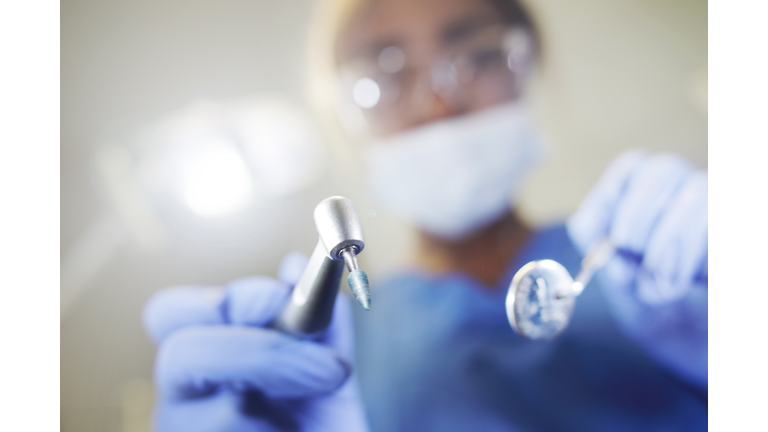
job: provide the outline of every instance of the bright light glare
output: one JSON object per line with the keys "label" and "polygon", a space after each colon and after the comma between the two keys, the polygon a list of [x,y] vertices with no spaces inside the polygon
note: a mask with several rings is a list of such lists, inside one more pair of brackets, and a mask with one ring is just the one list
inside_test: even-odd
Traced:
{"label": "bright light glare", "polygon": [[353,88],[353,98],[357,105],[363,108],[372,108],[379,102],[380,96],[380,89],[377,83],[369,77],[358,79]]}
{"label": "bright light glare", "polygon": [[247,200],[251,191],[251,180],[245,164],[240,155],[231,146],[225,145],[208,145],[186,156],[182,169],[181,190],[183,199],[190,209],[200,216],[205,217],[215,217],[231,213],[241,207]]}
{"label": "bright light glare", "polygon": [[388,73],[397,73],[404,67],[406,59],[405,60],[405,55],[402,50],[394,46],[390,46],[382,50],[379,55],[378,60],[379,67],[384,71]]}

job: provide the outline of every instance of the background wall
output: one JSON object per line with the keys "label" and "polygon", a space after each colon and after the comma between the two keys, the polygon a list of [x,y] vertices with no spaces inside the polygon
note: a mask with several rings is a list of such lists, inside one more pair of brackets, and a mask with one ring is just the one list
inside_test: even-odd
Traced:
{"label": "background wall", "polygon": [[607,0],[535,0],[529,2],[543,28],[546,57],[538,85],[537,106],[543,129],[549,133],[552,157],[532,176],[522,204],[525,215],[535,222],[554,221],[572,212],[611,159],[624,149],[638,147],[654,151],[672,151],[683,155],[700,167],[707,168],[707,2],[692,0],[661,1]]}
{"label": "background wall", "polygon": [[[219,284],[248,274],[273,274],[282,255],[291,249],[310,253],[316,239],[310,214],[316,202],[339,193],[354,198],[364,222],[368,247],[360,259],[374,281],[384,273],[406,263],[411,232],[370,203],[358,182],[340,174],[337,161],[319,145],[317,160],[323,169],[301,189],[272,201],[267,229],[251,230],[247,221],[233,221],[224,236],[241,236],[237,241],[208,241],[220,233],[221,220],[198,221],[192,236],[150,200],[113,199],[114,186],[98,169],[105,142],[136,143],[130,132],[206,101],[223,104],[242,97],[276,98],[306,113],[303,89],[306,32],[314,3],[310,0],[269,1],[265,0],[99,2],[92,0],[62,1],[61,60],[61,224],[62,266],[61,375],[62,429],[66,431],[147,431],[152,399],[151,376],[154,348],[141,329],[141,308],[150,295],[162,287],[177,284]],[[546,54],[535,88],[535,108],[550,144],[550,158],[532,176],[522,197],[521,212],[533,224],[545,224],[562,218],[572,212],[609,161],[626,147],[679,152],[701,167],[707,167],[707,3],[702,1],[622,0],[530,0],[530,5],[544,33]]]}

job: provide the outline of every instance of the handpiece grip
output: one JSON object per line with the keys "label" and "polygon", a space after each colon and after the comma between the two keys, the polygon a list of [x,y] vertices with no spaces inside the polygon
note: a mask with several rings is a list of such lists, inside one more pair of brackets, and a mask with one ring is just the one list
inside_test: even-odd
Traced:
{"label": "handpiece grip", "polygon": [[323,331],[330,323],[333,312],[334,305],[344,267],[344,262],[330,259],[321,241],[319,241],[300,280],[295,287],[287,304],[281,313],[271,326],[290,334],[301,336],[309,335]]}

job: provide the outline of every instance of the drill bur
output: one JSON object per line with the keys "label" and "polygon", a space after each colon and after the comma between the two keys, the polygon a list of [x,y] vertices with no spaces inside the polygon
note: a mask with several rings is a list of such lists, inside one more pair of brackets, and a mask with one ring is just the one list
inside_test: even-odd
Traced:
{"label": "drill bur", "polygon": [[347,280],[350,288],[355,297],[365,310],[370,310],[370,291],[368,279],[366,273],[359,269],[356,257],[357,251],[356,247],[349,247],[342,250],[340,254],[345,262],[349,273]]}
{"label": "drill bur", "polygon": [[366,273],[358,268],[349,273],[347,280],[350,288],[355,297],[365,310],[370,310],[371,304],[369,282]]}

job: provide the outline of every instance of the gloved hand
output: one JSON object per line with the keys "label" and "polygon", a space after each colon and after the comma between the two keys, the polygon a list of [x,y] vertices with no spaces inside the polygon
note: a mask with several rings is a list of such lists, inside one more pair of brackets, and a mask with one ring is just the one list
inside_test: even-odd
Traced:
{"label": "gloved hand", "polygon": [[630,151],[619,156],[608,168],[567,224],[569,234],[577,249],[584,253],[602,237],[609,236],[618,252],[597,275],[604,288],[606,296],[621,327],[660,362],[692,381],[706,386],[707,379],[708,201],[708,179],[706,171],[697,170],[682,158],[669,154],[649,155],[641,151]]}
{"label": "gloved hand", "polygon": [[331,324],[318,340],[300,340],[266,327],[278,314],[289,297],[290,286],[297,282],[308,260],[302,254],[288,254],[281,264],[277,280],[265,277],[250,277],[230,282],[225,288],[197,287],[170,288],[157,293],[144,308],[145,329],[159,345],[155,368],[155,381],[157,392],[155,428],[160,431],[365,431],[367,427],[354,376],[350,378],[353,355],[353,339],[350,304],[342,294],[337,299]]}

